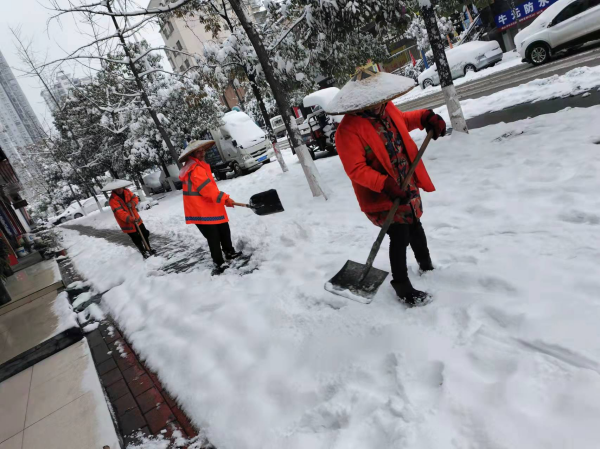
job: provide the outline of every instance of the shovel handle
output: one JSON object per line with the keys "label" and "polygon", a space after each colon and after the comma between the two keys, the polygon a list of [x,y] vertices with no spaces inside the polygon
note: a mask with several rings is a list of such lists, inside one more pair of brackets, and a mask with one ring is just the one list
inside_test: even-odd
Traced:
{"label": "shovel handle", "polygon": [[249,208],[250,206],[248,204],[242,203],[233,202],[233,205],[236,206]]}
{"label": "shovel handle", "polygon": [[[393,220],[401,199],[397,198],[394,202],[392,207],[389,212],[377,238],[374,243],[366,263],[365,269],[361,277],[361,281],[365,278],[373,264],[375,258],[380,248],[382,242]],[[430,131],[427,135],[409,169],[401,185],[401,189],[405,190],[408,185],[413,174],[433,136],[433,131]]]}

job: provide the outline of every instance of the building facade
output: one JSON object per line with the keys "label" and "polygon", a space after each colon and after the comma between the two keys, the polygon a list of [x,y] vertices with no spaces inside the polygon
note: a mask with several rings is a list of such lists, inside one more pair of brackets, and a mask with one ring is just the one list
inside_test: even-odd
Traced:
{"label": "building facade", "polygon": [[78,87],[84,86],[92,82],[92,78],[88,77],[82,78],[70,77],[63,73],[59,73],[54,82],[49,86],[50,91],[45,89],[40,93],[49,109],[54,112],[57,107],[57,102],[61,107],[72,90]]}
{"label": "building facade", "polygon": [[[198,18],[192,17],[181,18],[175,17],[162,23],[160,33],[166,46],[185,53],[166,51],[168,61],[173,71],[179,73],[184,72],[196,64],[194,58],[183,53],[203,55],[205,43],[216,41],[221,42],[231,34],[225,27],[215,40],[211,32],[207,31],[205,27]],[[221,94],[221,102],[229,109],[240,104],[245,94],[242,89],[234,87],[232,83]],[[249,0],[245,2],[252,19],[260,23],[264,19],[266,12],[261,0]],[[160,6],[166,0],[151,0],[148,7],[153,8]]]}
{"label": "building facade", "polygon": [[6,60],[0,51],[0,145],[10,160],[16,162],[20,159],[19,148],[36,143],[42,139],[42,129],[36,116]]}

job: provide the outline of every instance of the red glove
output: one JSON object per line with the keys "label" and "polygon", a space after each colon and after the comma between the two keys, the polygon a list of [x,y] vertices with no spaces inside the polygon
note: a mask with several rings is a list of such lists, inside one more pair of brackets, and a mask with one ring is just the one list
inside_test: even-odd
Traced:
{"label": "red glove", "polygon": [[408,204],[409,200],[408,196],[408,192],[402,190],[396,181],[390,176],[388,176],[385,181],[384,184],[383,192],[389,196],[391,200],[395,200],[400,197],[400,204]]}
{"label": "red glove", "polygon": [[225,206],[234,208],[234,200],[230,199],[232,198],[227,198],[225,201]]}
{"label": "red glove", "polygon": [[433,139],[437,141],[437,138],[441,136],[445,136],[446,132],[446,123],[440,115],[436,114],[431,110],[427,110],[427,112],[422,116],[421,123],[428,133],[433,130]]}

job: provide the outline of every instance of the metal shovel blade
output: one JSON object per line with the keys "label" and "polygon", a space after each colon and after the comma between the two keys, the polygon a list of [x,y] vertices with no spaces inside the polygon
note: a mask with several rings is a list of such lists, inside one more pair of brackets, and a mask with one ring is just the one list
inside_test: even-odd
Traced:
{"label": "metal shovel blade", "polygon": [[367,265],[348,260],[341,270],[331,279],[325,285],[325,290],[340,296],[365,304],[369,304],[373,299],[377,292],[389,273],[385,271],[372,267],[369,270],[366,276],[363,275]]}
{"label": "metal shovel blade", "polygon": [[250,199],[248,205],[257,215],[262,216],[281,212],[285,211],[275,189],[270,190],[253,195]]}

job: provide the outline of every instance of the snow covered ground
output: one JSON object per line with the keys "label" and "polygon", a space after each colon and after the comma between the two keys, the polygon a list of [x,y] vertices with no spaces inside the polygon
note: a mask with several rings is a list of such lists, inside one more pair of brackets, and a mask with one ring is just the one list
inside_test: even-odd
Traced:
{"label": "snow covered ground", "polygon": [[[291,171],[284,175],[274,162],[249,176],[220,182],[220,188],[240,202],[257,192],[276,187],[287,211],[262,218],[240,208],[229,211],[235,245],[251,253],[259,269],[244,277],[233,271],[213,278],[205,265],[187,274],[165,274],[163,258],[142,259],[136,250],[64,230],[65,242],[77,268],[100,292],[114,286],[104,297],[104,303],[134,345],[195,422],[219,449],[392,448],[509,448],[513,449],[596,448],[600,435],[600,342],[597,331],[600,320],[600,196],[600,131],[590,118],[600,116],[600,106],[586,109],[572,109],[519,122],[496,125],[434,141],[423,157],[438,191],[424,195],[424,223],[436,270],[419,278],[413,255],[408,256],[414,286],[430,291],[436,300],[426,307],[407,310],[398,303],[389,284],[383,285],[371,306],[365,306],[327,293],[322,285],[350,259],[363,262],[378,231],[360,212],[350,184],[337,157],[317,159],[317,166],[334,193],[329,201],[312,198],[297,159],[287,150],[283,151]],[[149,229],[179,242],[182,254],[207,248],[196,227],[184,225],[181,198],[177,193],[162,200],[159,206],[140,213]],[[97,214],[76,223],[118,229],[110,214]],[[388,271],[387,238],[374,265]]]}
{"label": "snow covered ground", "polygon": [[[494,66],[475,72],[470,72],[465,76],[454,80],[455,87],[466,83],[493,75],[497,73],[525,63],[522,63],[520,55],[515,51],[503,53],[503,59]],[[423,89],[418,85],[407,94],[395,101],[396,104],[400,104],[406,102],[418,99],[441,91],[441,86],[437,85]]]}

